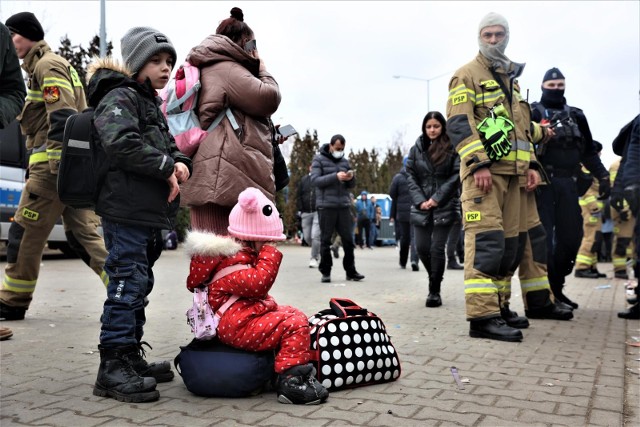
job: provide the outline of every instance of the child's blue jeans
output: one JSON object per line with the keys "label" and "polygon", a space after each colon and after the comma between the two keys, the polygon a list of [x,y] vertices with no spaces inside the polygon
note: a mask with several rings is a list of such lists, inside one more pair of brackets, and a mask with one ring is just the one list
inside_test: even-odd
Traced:
{"label": "child's blue jeans", "polygon": [[105,347],[116,347],[140,343],[143,335],[143,329],[146,319],[145,314],[144,299],[152,291],[154,284],[154,278],[152,267],[161,254],[163,247],[161,231],[155,228],[124,224],[103,219],[102,223],[105,243],[108,254],[105,264],[105,270],[109,277],[109,282],[107,288],[107,295],[101,319],[102,325],[100,340],[101,345]]}

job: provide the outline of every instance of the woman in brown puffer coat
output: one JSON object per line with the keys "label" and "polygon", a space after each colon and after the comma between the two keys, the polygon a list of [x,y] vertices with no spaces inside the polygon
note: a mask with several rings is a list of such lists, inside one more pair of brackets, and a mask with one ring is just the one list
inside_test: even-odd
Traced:
{"label": "woman in brown puffer coat", "polygon": [[198,108],[198,115],[202,128],[207,129],[218,115],[222,115],[222,121],[202,142],[193,156],[193,173],[190,180],[181,186],[182,204],[190,207],[192,229],[212,232],[218,235],[227,235],[228,217],[240,194],[246,187],[257,187],[274,202],[276,192],[273,173],[273,146],[275,130],[269,118],[278,108],[281,98],[277,82],[266,70],[264,63],[259,57],[253,32],[243,20],[243,12],[238,8],[232,8],[230,17],[222,21],[214,33],[189,52],[186,60],[200,69],[201,90]]}

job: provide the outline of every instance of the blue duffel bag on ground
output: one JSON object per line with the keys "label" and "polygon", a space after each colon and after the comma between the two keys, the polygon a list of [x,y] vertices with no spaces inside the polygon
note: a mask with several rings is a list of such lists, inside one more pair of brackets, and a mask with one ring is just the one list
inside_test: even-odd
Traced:
{"label": "blue duffel bag on ground", "polygon": [[274,368],[274,352],[252,352],[236,349],[222,343],[215,337],[214,339],[205,341],[194,339],[187,346],[181,347],[181,351],[174,360],[174,364],[178,373],[180,374],[187,389],[194,394],[207,397],[244,397],[258,394],[264,391],[272,389],[272,382],[275,377]]}

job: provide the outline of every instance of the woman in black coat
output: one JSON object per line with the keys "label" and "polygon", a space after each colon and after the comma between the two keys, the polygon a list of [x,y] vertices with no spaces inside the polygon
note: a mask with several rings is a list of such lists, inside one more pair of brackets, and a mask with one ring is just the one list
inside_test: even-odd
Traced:
{"label": "woman in black coat", "polygon": [[459,157],[446,134],[446,120],[440,112],[429,112],[423,119],[420,135],[411,149],[407,161],[408,183],[412,201],[411,214],[411,223],[414,227],[417,251],[429,275],[429,292],[426,302],[426,307],[437,307],[441,305],[440,290],[445,268],[445,246],[452,224],[460,219],[460,203],[457,193],[459,182]]}

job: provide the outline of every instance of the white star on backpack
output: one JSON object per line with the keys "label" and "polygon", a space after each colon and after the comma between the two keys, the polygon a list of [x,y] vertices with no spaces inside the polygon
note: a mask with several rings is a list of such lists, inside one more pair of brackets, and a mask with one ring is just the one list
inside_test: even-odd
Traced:
{"label": "white star on backpack", "polygon": [[113,112],[115,116],[121,116],[122,109],[121,109],[116,106],[116,108],[115,106]]}

